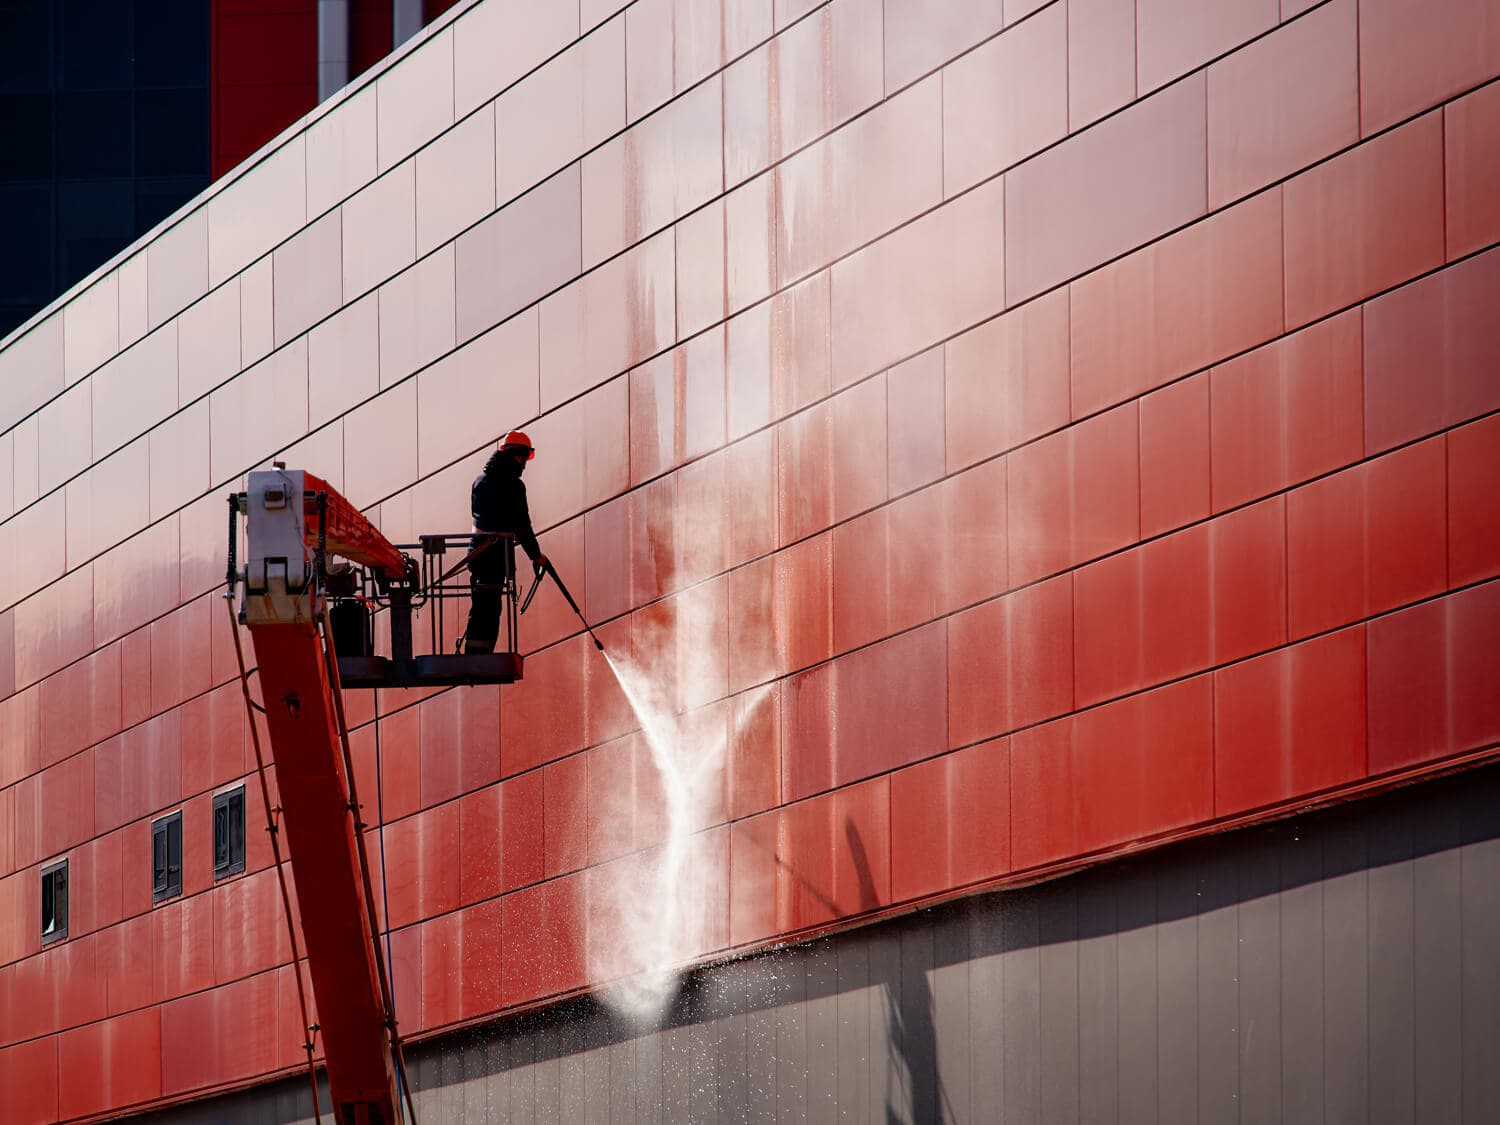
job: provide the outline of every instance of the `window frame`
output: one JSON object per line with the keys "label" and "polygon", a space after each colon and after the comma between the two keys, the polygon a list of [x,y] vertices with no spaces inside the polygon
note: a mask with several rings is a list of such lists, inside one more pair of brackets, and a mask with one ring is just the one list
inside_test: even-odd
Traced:
{"label": "window frame", "polygon": [[[40,870],[41,908],[41,944],[46,945],[68,938],[69,916],[69,862],[67,856],[51,863],[43,865]],[[50,933],[46,927],[48,897],[52,900],[54,924]],[[55,875],[62,874],[60,893],[55,881]],[[54,885],[49,897],[48,886],[49,879],[54,879]],[[60,925],[57,920],[60,914]],[[58,904],[60,898],[60,910]]]}
{"label": "window frame", "polygon": [[[246,868],[246,855],[247,849],[246,830],[247,810],[246,786],[242,783],[213,795],[213,813],[211,826],[213,871],[216,882],[244,872]],[[228,818],[227,837],[228,858],[224,864],[220,864],[218,827],[221,808]],[[234,805],[238,797],[238,840],[235,840]],[[239,846],[236,856],[236,842]]]}
{"label": "window frame", "polygon": [[[183,888],[183,855],[182,810],[178,809],[153,819],[151,823],[152,858],[151,864],[153,905],[181,896]],[[162,869],[164,881],[158,881],[157,842],[159,832],[165,839],[165,863]],[[177,858],[174,883],[171,850],[172,835],[174,826],[176,830]]]}

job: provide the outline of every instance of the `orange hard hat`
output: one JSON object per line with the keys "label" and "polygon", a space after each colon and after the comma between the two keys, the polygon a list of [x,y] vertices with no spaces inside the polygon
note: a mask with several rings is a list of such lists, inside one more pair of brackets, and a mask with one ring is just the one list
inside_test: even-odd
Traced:
{"label": "orange hard hat", "polygon": [[503,450],[525,449],[527,453],[527,461],[535,458],[535,449],[530,439],[524,432],[517,430],[512,430],[505,435],[501,446]]}

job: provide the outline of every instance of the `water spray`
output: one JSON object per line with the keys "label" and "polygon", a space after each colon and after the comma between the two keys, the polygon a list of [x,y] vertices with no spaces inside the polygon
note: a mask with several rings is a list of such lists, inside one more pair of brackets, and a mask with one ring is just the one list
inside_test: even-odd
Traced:
{"label": "water spray", "polygon": [[638,1026],[658,1026],[678,987],[681,969],[712,947],[714,926],[707,910],[716,897],[711,887],[716,875],[705,863],[696,826],[721,781],[727,733],[723,723],[707,740],[695,736],[665,698],[666,684],[654,683],[629,660],[604,655],[638,721],[666,815],[666,835],[646,852],[620,862],[592,905],[606,921],[597,936],[590,936],[590,977],[603,985],[601,996],[617,1014]]}

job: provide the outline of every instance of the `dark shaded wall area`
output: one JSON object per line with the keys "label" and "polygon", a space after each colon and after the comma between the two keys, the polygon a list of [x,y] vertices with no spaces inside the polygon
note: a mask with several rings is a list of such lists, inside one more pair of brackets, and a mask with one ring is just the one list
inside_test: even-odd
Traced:
{"label": "dark shaded wall area", "polygon": [[209,0],[0,0],[0,337],[209,185]]}
{"label": "dark shaded wall area", "polygon": [[[409,1055],[420,1119],[445,1122],[570,1121],[1257,1122],[1494,1122],[1500,1118],[1500,813],[1500,766],[1275,824],[1187,844],[1020,891],[976,897],[805,945],[703,970],[692,977],[665,1030],[637,1034],[590,1000],[413,1048]],[[311,1119],[305,1079],[159,1114],[150,1121],[246,1123]]]}

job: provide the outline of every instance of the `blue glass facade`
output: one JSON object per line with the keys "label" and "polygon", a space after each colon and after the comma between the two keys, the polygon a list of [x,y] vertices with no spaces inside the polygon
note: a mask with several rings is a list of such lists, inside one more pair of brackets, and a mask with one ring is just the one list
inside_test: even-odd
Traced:
{"label": "blue glass facade", "polygon": [[6,333],[203,188],[210,181],[210,0],[0,0],[0,336]]}

